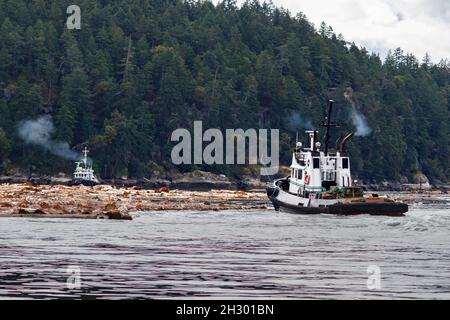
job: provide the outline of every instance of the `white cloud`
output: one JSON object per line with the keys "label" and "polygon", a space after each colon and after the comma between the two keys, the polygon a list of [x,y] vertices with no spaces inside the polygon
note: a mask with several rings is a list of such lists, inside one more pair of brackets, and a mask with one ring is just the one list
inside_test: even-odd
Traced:
{"label": "white cloud", "polygon": [[438,62],[442,58],[450,58],[450,43],[449,39],[450,21],[450,0],[444,0],[302,0],[272,0],[274,5],[283,7],[293,14],[303,12],[309,20],[317,26],[323,21],[332,27],[336,34],[341,33],[347,41],[354,42],[358,45],[366,47],[370,51],[378,53],[384,58],[388,50],[400,47],[405,51],[413,53],[420,61],[427,51],[434,62]]}

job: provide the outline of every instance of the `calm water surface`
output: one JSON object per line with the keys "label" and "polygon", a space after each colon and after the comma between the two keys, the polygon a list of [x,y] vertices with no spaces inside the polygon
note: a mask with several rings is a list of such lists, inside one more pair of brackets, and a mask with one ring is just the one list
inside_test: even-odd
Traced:
{"label": "calm water surface", "polygon": [[[306,216],[278,213],[271,210],[240,212],[153,212],[143,213],[132,221],[0,218],[0,298],[205,298],[276,298],[339,299],[450,298],[450,205],[442,205],[420,205],[411,207],[407,216],[398,218],[365,216],[343,217],[322,215]],[[366,269],[373,264],[381,269],[381,289],[369,290],[367,284],[369,274]],[[75,271],[80,270],[80,287],[71,286],[70,270]]]}

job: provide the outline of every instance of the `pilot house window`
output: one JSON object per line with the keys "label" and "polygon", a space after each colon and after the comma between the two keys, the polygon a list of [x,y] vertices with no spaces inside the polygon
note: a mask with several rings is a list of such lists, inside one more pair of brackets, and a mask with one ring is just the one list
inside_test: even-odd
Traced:
{"label": "pilot house window", "polygon": [[291,177],[295,179],[301,180],[303,177],[303,172],[302,170],[292,169],[291,173]]}
{"label": "pilot house window", "polygon": [[320,168],[320,159],[318,158],[313,158],[313,168],[316,169]]}
{"label": "pilot house window", "polygon": [[348,169],[349,167],[349,159],[347,158],[343,158],[342,161],[342,166],[344,169]]}

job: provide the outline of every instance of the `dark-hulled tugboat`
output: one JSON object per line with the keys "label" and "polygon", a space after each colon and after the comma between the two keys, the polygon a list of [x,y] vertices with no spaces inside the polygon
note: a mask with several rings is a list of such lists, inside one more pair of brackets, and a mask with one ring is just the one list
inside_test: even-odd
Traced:
{"label": "dark-hulled tugboat", "polygon": [[397,216],[403,216],[408,210],[408,205],[375,195],[370,197],[364,196],[362,188],[354,185],[350,171],[350,159],[345,147],[348,140],[352,138],[353,133],[349,133],[339,138],[336,143],[336,150],[329,151],[330,128],[337,126],[331,120],[333,101],[330,101],[327,115],[322,126],[326,127],[326,132],[323,152],[321,148],[321,144],[318,139],[319,131],[305,131],[309,138],[309,147],[304,147],[301,142],[297,142],[293,153],[290,176],[276,180],[267,186],[267,195],[277,210],[300,214],[327,214],[350,215],[363,214]]}

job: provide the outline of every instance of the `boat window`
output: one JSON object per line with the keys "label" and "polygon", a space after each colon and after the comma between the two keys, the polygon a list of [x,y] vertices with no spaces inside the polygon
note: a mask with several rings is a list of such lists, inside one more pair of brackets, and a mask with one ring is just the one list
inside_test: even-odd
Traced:
{"label": "boat window", "polygon": [[333,171],[325,171],[324,174],[325,172],[323,179],[323,180],[328,181],[334,181],[335,179],[335,172]]}
{"label": "boat window", "polygon": [[336,158],[332,158],[330,159],[333,165],[334,165],[334,169],[336,169],[336,167],[337,163]]}
{"label": "boat window", "polygon": [[299,170],[298,173],[298,179],[302,179],[303,177],[303,170]]}
{"label": "boat window", "polygon": [[343,158],[342,161],[342,166],[344,169],[348,169],[349,167],[349,159],[347,158]]}
{"label": "boat window", "polygon": [[320,168],[320,159],[318,158],[313,158],[313,168],[316,169]]}

